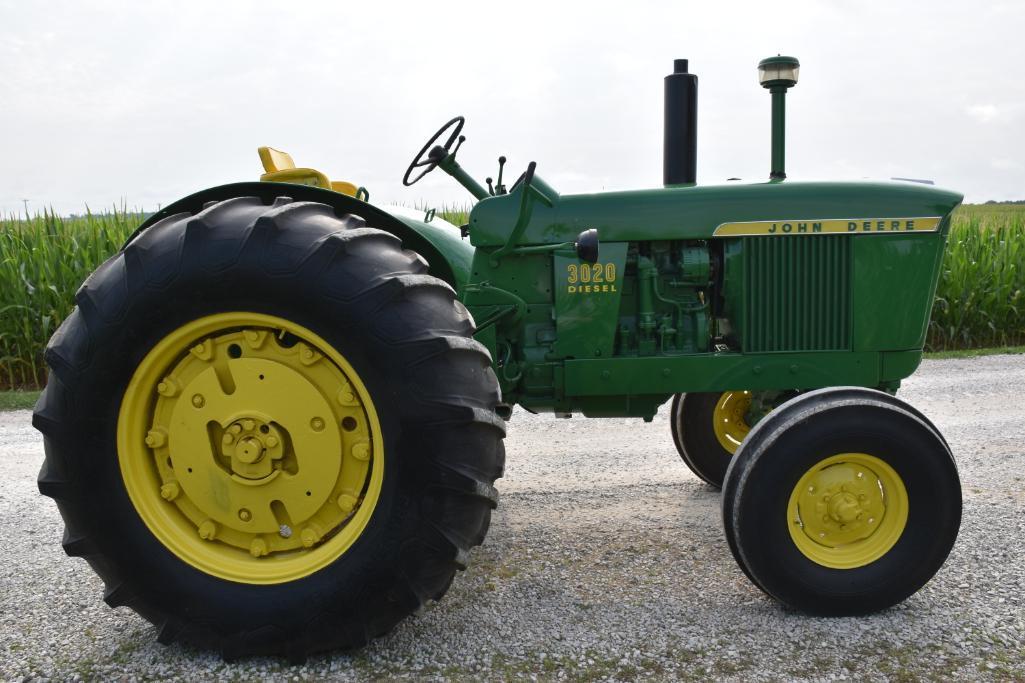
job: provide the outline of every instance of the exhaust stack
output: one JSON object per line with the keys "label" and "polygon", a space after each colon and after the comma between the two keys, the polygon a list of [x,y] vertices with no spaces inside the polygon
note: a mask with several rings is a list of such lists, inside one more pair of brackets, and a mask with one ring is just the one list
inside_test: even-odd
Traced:
{"label": "exhaust stack", "polygon": [[664,78],[664,151],[663,180],[665,186],[685,184],[693,184],[696,179],[697,88],[697,76],[688,72],[688,59],[675,59],[674,64],[674,72]]}

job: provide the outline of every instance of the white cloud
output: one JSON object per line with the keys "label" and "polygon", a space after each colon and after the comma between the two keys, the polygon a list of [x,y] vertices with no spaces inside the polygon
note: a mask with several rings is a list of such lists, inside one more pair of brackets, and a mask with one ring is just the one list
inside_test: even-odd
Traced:
{"label": "white cloud", "polygon": [[996,123],[1008,123],[1014,120],[1017,114],[1025,107],[1021,104],[1010,104],[998,105],[986,103],[969,105],[966,109],[967,113],[978,122],[983,124]]}

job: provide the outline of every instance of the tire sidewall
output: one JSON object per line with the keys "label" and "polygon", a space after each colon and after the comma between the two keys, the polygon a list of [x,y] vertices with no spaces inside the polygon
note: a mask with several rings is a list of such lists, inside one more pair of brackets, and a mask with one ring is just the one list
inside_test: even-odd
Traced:
{"label": "tire sidewall", "polygon": [[715,408],[723,392],[701,392],[682,395],[682,400],[673,402],[671,418],[674,441],[683,460],[696,476],[715,488],[721,488],[733,454],[729,453],[717,439],[714,429]]}

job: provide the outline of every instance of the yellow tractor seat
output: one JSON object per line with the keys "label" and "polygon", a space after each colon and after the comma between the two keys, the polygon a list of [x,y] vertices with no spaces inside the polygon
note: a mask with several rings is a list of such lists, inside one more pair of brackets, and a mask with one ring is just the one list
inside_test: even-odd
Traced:
{"label": "yellow tractor seat", "polygon": [[314,169],[306,168],[297,168],[292,158],[288,153],[269,147],[264,146],[257,149],[265,171],[260,177],[261,181],[294,183],[319,187],[355,197],[359,188],[352,183],[343,181],[332,181],[323,173]]}

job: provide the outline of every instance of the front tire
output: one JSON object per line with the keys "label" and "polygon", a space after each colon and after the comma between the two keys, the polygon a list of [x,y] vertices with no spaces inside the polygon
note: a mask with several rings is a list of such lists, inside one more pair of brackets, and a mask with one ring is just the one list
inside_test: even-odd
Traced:
{"label": "front tire", "polygon": [[426,601],[442,597],[471,548],[483,541],[497,496],[492,484],[504,469],[503,424],[494,411],[500,394],[487,351],[471,339],[473,322],[448,285],[428,275],[424,261],[392,236],[321,204],[294,202],[282,196],[270,207],[253,197],[208,204],[198,215],[173,215],[145,231],[91,275],[76,296],[77,307],[55,334],[46,352],[51,378],[36,408],[34,423],[44,435],[46,458],[38,480],[41,493],[55,498],[65,523],[64,547],[69,555],[84,557],[105,581],[104,599],[112,606],[129,606],[159,627],[159,639],[218,649],[226,657],[278,654],[299,661],[312,652],[360,645],[386,632]]}
{"label": "front tire", "polygon": [[735,559],[752,581],[770,595],[791,607],[813,614],[839,616],[871,613],[901,602],[925,584],[941,567],[956,540],[961,514],[960,482],[950,449],[934,426],[916,411],[888,394],[868,389],[842,388],[811,391],[784,404],[758,423],[741,446],[727,474],[722,503],[724,529]]}

